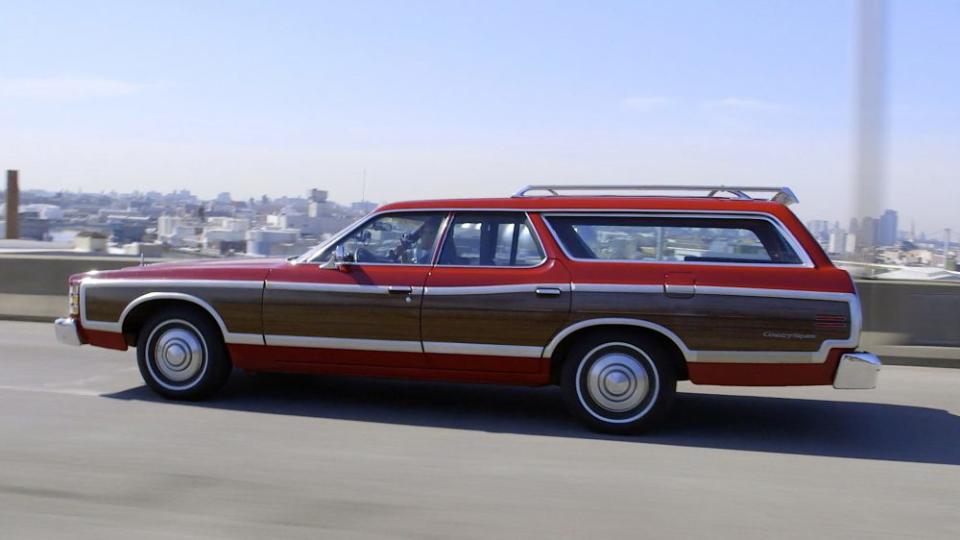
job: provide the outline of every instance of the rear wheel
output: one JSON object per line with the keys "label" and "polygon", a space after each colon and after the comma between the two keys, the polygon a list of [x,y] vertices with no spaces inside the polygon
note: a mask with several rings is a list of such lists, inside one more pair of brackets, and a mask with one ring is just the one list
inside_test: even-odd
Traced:
{"label": "rear wheel", "polygon": [[676,374],[670,354],[654,339],[617,332],[597,332],[582,339],[571,348],[562,368],[561,383],[565,403],[574,415],[594,430],[610,433],[635,433],[651,427],[662,420],[672,405],[676,390]]}
{"label": "rear wheel", "polygon": [[149,318],[139,333],[137,347],[138,367],[145,382],[155,392],[166,398],[182,400],[200,400],[211,396],[221,388],[228,378],[232,367],[218,327],[206,314],[187,307],[178,307],[161,311]]}

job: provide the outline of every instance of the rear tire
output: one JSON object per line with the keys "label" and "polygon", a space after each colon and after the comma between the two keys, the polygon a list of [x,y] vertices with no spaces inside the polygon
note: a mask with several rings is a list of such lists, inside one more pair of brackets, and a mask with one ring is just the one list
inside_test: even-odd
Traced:
{"label": "rear tire", "polygon": [[676,391],[676,371],[670,353],[654,339],[613,331],[600,331],[585,336],[572,346],[562,367],[561,378],[562,395],[572,414],[593,430],[606,433],[623,434],[637,433],[655,426],[664,418],[672,406]]}
{"label": "rear tire", "polygon": [[137,347],[138,366],[145,383],[156,393],[166,398],[176,400],[200,400],[212,396],[225,384],[232,370],[232,366],[218,326],[204,313],[188,307],[176,307],[158,312],[148,319],[139,332]]}

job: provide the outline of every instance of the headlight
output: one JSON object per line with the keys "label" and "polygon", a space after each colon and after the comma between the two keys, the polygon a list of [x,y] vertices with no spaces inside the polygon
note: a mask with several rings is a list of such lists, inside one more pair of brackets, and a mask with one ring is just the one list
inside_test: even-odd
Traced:
{"label": "headlight", "polygon": [[74,317],[79,316],[79,306],[80,302],[79,293],[79,286],[78,282],[73,284],[70,284],[69,289],[68,298],[69,314]]}

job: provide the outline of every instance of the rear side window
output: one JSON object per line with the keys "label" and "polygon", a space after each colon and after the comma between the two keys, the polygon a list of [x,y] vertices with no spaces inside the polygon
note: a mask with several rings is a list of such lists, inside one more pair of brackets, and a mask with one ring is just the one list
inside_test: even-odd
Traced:
{"label": "rear side window", "polygon": [[739,218],[630,216],[573,215],[545,216],[568,255],[574,258],[603,260],[769,264],[801,264],[801,260],[772,223],[762,219]]}
{"label": "rear side window", "polygon": [[438,264],[442,265],[523,267],[538,265],[544,258],[544,253],[524,213],[456,213],[444,240]]}

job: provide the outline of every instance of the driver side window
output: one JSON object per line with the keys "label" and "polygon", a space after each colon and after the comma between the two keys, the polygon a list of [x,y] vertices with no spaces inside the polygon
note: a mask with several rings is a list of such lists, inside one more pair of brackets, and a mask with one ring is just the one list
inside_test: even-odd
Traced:
{"label": "driver side window", "polygon": [[446,213],[430,213],[405,213],[389,214],[377,217],[352,232],[347,236],[325,250],[319,260],[329,260],[334,254],[338,245],[344,247],[345,262],[389,264],[431,264],[436,246],[439,228]]}

